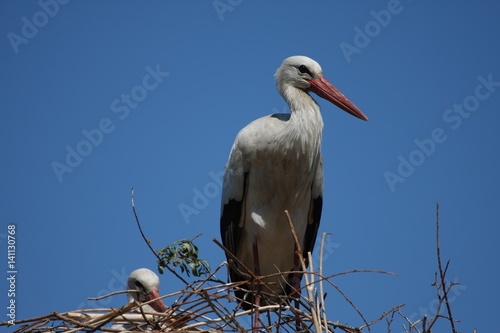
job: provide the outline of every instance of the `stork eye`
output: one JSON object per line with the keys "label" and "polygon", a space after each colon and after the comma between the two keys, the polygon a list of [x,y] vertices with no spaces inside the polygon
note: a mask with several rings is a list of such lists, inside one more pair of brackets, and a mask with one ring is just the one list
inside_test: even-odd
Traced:
{"label": "stork eye", "polygon": [[143,285],[140,281],[135,281],[135,283],[136,287],[137,287],[142,290],[146,290],[145,289]]}
{"label": "stork eye", "polygon": [[306,73],[310,75],[311,75],[310,71],[309,70],[305,65],[302,65],[298,67],[299,71],[302,73]]}

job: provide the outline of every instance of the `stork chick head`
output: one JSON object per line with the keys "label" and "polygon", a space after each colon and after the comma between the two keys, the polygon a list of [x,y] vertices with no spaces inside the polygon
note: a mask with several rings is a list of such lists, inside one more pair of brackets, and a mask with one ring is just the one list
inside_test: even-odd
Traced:
{"label": "stork chick head", "polygon": [[[142,302],[146,302],[154,299],[160,297],[159,292],[159,286],[160,282],[158,276],[152,271],[146,268],[141,268],[132,272],[129,276],[127,284],[127,290],[134,290],[137,292],[130,292],[128,295],[129,302],[136,301]],[[162,299],[153,302],[148,304],[156,311],[159,312],[164,312],[167,308]]]}

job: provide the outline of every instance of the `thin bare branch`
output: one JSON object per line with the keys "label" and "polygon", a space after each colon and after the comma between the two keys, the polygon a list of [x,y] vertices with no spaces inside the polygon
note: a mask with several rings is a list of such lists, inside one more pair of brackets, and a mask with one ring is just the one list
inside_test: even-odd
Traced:
{"label": "thin bare branch", "polygon": [[[445,273],[442,268],[441,259],[440,249],[439,230],[439,203],[436,203],[436,242],[437,256],[439,272],[440,277],[441,281],[441,285],[444,293],[443,297],[444,297],[446,307],[450,321],[451,328],[453,333],[456,333],[456,331],[452,314],[451,309],[450,303],[448,297],[448,293],[446,289]],[[446,266],[447,271],[449,260]],[[439,312],[436,313],[439,314]]]}
{"label": "thin bare branch", "polygon": [[125,290],[121,291],[118,291],[114,292],[98,297],[89,297],[86,299],[91,300],[100,300],[109,297],[119,294],[130,293],[139,293],[139,291],[137,290]]}
{"label": "thin bare branch", "polygon": [[[151,251],[155,256],[158,260],[160,262],[162,261],[157,252],[152,248],[150,240],[146,238],[139,220],[138,215],[136,211],[134,199],[134,188],[132,188],[131,191],[131,202],[132,208],[136,221],[137,224],[142,237]],[[187,281],[183,279],[180,275],[177,274],[177,272],[168,266],[165,266],[168,270],[178,278],[185,284],[187,285],[188,283]]]}
{"label": "thin bare branch", "polygon": [[388,315],[395,312],[397,310],[405,305],[406,304],[400,304],[383,313],[380,317],[367,324],[360,326],[360,329],[370,326],[381,320]]}

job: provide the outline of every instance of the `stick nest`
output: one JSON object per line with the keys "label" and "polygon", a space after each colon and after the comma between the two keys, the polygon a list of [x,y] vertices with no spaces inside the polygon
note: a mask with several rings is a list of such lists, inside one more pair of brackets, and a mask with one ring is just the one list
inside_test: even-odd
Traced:
{"label": "stick nest", "polygon": [[[346,295],[332,280],[335,276],[363,272],[394,274],[389,272],[370,270],[357,270],[339,273],[329,276],[322,276],[322,257],[325,233],[322,237],[318,270],[315,272],[309,252],[309,269],[302,262],[304,285],[299,292],[294,294],[296,298],[280,295],[269,295],[269,289],[263,281],[270,276],[251,276],[250,281],[228,283],[215,279],[215,274],[228,265],[234,266],[232,259],[220,265],[207,278],[188,283],[183,290],[160,297],[170,307],[163,313],[144,311],[143,306],[156,300],[143,303],[133,302],[119,308],[90,309],[70,311],[61,313],[53,312],[46,315],[14,322],[19,328],[13,332],[121,332],[126,331],[143,332],[283,332],[357,332],[370,331],[374,324],[385,318],[387,332],[391,332],[391,325],[396,316],[403,320],[404,332],[430,333],[437,319],[443,318],[450,322],[451,332],[456,333],[447,294],[455,284],[445,280],[449,260],[443,269],[440,258],[438,204],[436,210],[436,244],[439,273],[436,273],[434,284],[439,302],[439,308],[446,306],[447,316],[438,312],[431,318],[424,317],[414,322],[401,313],[402,304],[393,307],[377,318],[369,322]],[[356,327],[345,325],[327,319],[324,289],[325,285],[338,291],[361,318],[363,325]],[[249,310],[243,310],[240,300],[234,297],[234,291],[245,285],[252,285],[253,293],[265,299],[270,296],[273,301],[261,307],[254,306]],[[252,318],[257,311],[261,313],[258,327],[252,327]],[[0,326],[11,326],[12,322],[1,322]],[[290,272],[281,272],[285,280]],[[102,298],[117,294],[113,293]]]}

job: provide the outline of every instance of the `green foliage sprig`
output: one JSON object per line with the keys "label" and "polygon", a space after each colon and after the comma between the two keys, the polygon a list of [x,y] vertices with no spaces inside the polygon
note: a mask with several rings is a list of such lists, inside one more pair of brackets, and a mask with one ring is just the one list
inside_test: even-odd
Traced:
{"label": "green foliage sprig", "polygon": [[157,250],[157,253],[160,259],[158,262],[158,270],[160,274],[163,274],[163,270],[170,265],[174,268],[179,267],[182,273],[186,273],[188,277],[192,274],[194,276],[199,277],[202,275],[206,275],[210,273],[210,268],[209,263],[205,260],[198,258],[198,248],[191,240],[183,239],[184,240],[179,240],[169,245],[161,250]]}

